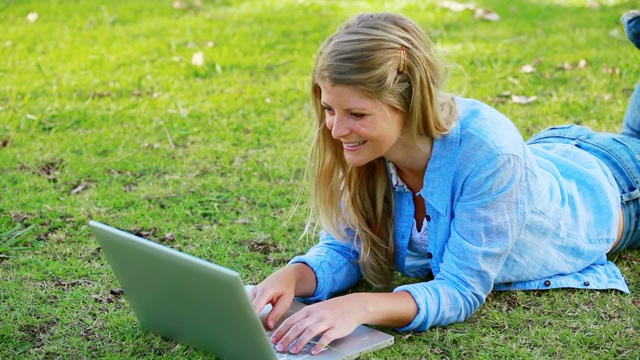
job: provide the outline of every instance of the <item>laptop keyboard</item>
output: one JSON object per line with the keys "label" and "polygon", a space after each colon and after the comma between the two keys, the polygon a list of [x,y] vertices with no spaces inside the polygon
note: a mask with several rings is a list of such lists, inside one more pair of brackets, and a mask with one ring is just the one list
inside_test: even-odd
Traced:
{"label": "laptop keyboard", "polygon": [[308,357],[312,356],[311,351],[313,344],[308,343],[298,354],[292,354],[288,353],[289,349],[291,345],[284,351],[286,352],[278,352],[275,348],[275,344],[273,347],[274,351],[275,351],[278,358],[279,359],[299,359]]}
{"label": "laptop keyboard", "polygon": [[[279,352],[275,349],[276,344],[272,344],[273,349],[279,359],[300,359],[305,358],[312,355],[311,350],[314,345],[312,342],[307,343],[297,354],[293,354],[289,353],[289,349],[297,342],[293,341],[283,352]],[[267,334],[270,339],[273,331],[268,331]]]}

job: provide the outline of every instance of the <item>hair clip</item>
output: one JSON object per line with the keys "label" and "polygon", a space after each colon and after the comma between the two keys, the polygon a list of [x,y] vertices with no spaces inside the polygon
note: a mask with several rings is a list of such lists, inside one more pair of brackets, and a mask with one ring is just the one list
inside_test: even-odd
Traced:
{"label": "hair clip", "polygon": [[401,57],[400,66],[397,71],[397,74],[404,74],[406,67],[407,60],[406,49],[403,45],[401,48]]}

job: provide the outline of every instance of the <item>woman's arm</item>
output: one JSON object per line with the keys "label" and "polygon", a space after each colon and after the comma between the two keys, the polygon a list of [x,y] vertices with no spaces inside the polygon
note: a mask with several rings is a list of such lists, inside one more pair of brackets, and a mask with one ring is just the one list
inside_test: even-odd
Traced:
{"label": "woman's arm", "polygon": [[273,334],[272,339],[278,351],[284,351],[295,340],[295,344],[288,350],[292,353],[297,353],[316,336],[321,336],[311,350],[313,354],[317,354],[335,339],[345,337],[355,330],[358,325],[365,324],[398,327],[405,326],[412,322],[418,311],[418,307],[411,294],[401,291],[393,293],[355,293],[335,298],[308,306],[294,314],[284,321]]}
{"label": "woman's arm", "polygon": [[351,287],[361,278],[361,274],[358,262],[359,255],[357,241],[353,230],[347,229],[346,233],[350,240],[348,241],[342,241],[338,240],[328,233],[324,231],[321,232],[319,243],[314,246],[304,255],[293,258],[288,264],[304,263],[312,269],[315,274],[316,282],[315,292],[308,296],[302,296],[306,301],[311,302],[325,300],[337,293],[345,290]]}
{"label": "woman's arm", "polygon": [[420,309],[413,322],[400,331],[423,331],[433,326],[442,326],[462,321],[472,315],[484,301],[493,287],[495,278],[500,272],[509,253],[525,222],[527,204],[524,195],[531,190],[527,185],[525,165],[519,156],[508,154],[502,154],[471,162],[475,166],[464,181],[464,186],[454,204],[452,211],[455,215],[450,223],[450,233],[446,242],[442,246],[444,250],[433,281],[400,286],[394,291],[406,291],[411,293],[418,304]]}
{"label": "woman's arm", "polygon": [[272,304],[273,307],[266,319],[266,323],[269,328],[273,328],[282,316],[289,308],[295,296],[304,297],[308,297],[314,294],[316,287],[316,276],[312,269],[304,263],[296,263],[284,267],[275,272],[266,279],[252,289],[249,294],[251,300],[254,307],[259,314],[267,304]]}
{"label": "woman's arm", "polygon": [[[287,265],[274,273],[251,290],[250,297],[256,311],[261,312],[267,304],[271,304],[273,308],[267,317],[266,324],[269,328],[274,328],[283,314],[287,311],[295,296],[311,301],[325,300],[335,293],[351,287],[361,276],[357,262],[358,254],[356,246],[352,243],[341,242],[326,232],[322,232],[319,243],[310,249],[305,255],[296,257]],[[347,231],[348,235],[354,236],[352,231]]]}

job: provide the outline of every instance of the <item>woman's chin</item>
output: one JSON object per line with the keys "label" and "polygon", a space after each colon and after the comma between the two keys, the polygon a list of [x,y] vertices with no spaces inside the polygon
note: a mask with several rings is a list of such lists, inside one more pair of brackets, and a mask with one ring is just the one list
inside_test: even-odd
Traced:
{"label": "woman's chin", "polygon": [[348,165],[352,167],[360,167],[365,165],[374,160],[374,159],[357,156],[353,156],[345,155],[345,160]]}

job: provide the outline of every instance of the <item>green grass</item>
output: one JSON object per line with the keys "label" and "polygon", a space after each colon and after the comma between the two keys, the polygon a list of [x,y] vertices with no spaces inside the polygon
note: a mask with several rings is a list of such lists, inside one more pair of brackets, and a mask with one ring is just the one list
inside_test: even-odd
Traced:
{"label": "green grass", "polygon": [[[451,74],[450,90],[489,103],[510,117],[526,138],[552,124],[581,123],[602,131],[618,131],[630,91],[640,79],[640,54],[625,38],[617,19],[626,10],[640,6],[637,2],[603,1],[595,8],[592,1],[480,1],[476,3],[501,14],[500,22],[475,21],[471,12],[453,12],[439,7],[437,1],[206,1],[178,11],[167,1],[5,1],[0,3],[0,145],[0,222],[0,358],[208,358],[205,354],[163,339],[140,328],[124,296],[110,294],[118,285],[87,227],[88,219],[100,220],[238,270],[247,283],[256,283],[316,240],[299,240],[307,212],[303,179],[309,118],[309,78],[316,48],[342,21],[360,11],[392,11],[407,14],[420,23],[457,68]],[[628,251],[613,258],[627,278],[633,294],[570,290],[494,293],[469,321],[417,334],[403,334],[386,329],[397,338],[394,346],[364,357],[374,359],[467,358],[568,358],[597,359],[640,358],[640,251]],[[504,93],[538,97],[532,104],[522,105],[511,103]],[[206,55],[204,67],[193,67],[190,57],[200,50]],[[523,75],[518,69],[534,62],[537,72]],[[577,64],[584,58],[587,68],[562,69],[564,63]],[[26,20],[29,11],[40,15],[33,24]],[[293,211],[301,191],[301,205]]]}

